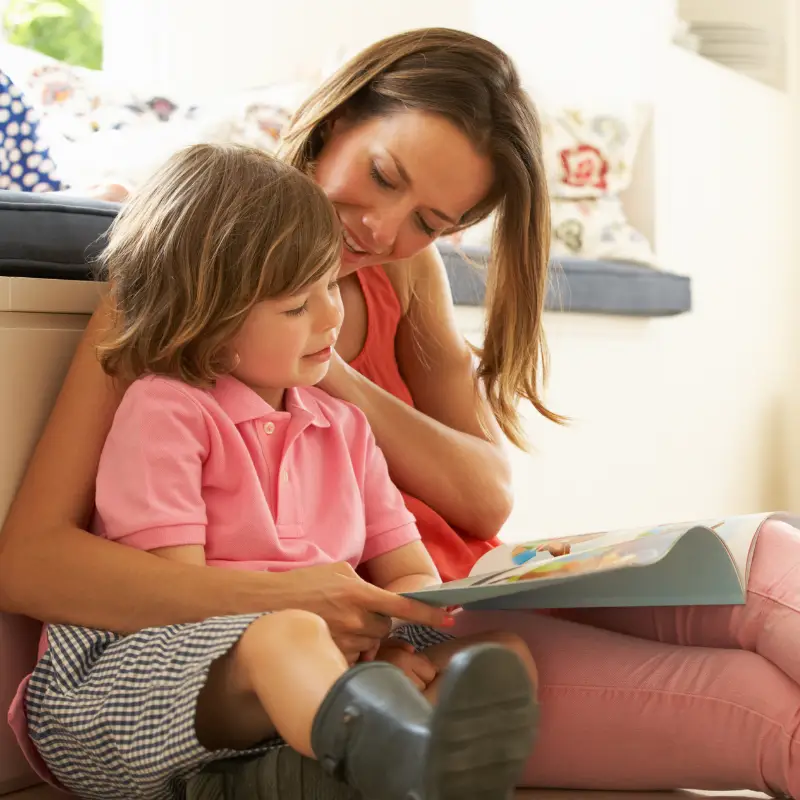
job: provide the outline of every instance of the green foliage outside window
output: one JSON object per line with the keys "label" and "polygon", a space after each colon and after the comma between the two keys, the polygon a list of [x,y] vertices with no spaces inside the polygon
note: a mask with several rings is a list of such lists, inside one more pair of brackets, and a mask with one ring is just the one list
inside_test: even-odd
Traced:
{"label": "green foliage outside window", "polygon": [[31,49],[69,64],[95,69],[102,68],[102,0],[9,0],[3,19],[6,39],[11,44]]}

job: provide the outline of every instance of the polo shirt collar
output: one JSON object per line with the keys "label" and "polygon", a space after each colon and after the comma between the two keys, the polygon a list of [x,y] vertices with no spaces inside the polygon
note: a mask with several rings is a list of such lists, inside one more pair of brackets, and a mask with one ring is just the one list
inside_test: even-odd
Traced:
{"label": "polo shirt collar", "polygon": [[302,388],[287,388],[284,399],[285,412],[278,412],[252,389],[232,376],[226,375],[217,379],[214,387],[208,391],[235,425],[250,421],[279,416],[287,413],[291,415],[306,419],[308,423],[320,427],[330,427],[330,422],[323,413],[319,403],[311,393]]}

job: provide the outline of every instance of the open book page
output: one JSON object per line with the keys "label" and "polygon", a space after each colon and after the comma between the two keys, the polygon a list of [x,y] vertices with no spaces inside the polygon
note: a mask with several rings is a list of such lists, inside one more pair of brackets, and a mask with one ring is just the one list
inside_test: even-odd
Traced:
{"label": "open book page", "polygon": [[567,555],[556,557],[538,557],[519,564],[512,563],[510,567],[448,583],[412,594],[415,598],[439,604],[446,603],[456,605],[530,590],[535,582],[538,587],[561,581],[570,581],[589,574],[599,574],[631,567],[649,566],[662,560],[686,532],[687,526],[665,527],[658,535],[646,535],[640,530],[634,535],[620,533],[595,539],[590,547],[587,542],[580,543]]}
{"label": "open book page", "polygon": [[[412,594],[418,599],[440,605],[480,604],[497,600],[507,607],[555,607],[571,607],[612,603],[616,605],[732,603],[744,602],[744,589],[755,540],[763,523],[770,518],[783,519],[797,525],[797,519],[783,514],[757,514],[660,525],[616,531],[590,533],[502,546],[481,558],[470,577]],[[548,553],[545,544],[554,542],[570,544],[570,554],[554,557]],[[539,599],[522,595],[533,590]],[[633,567],[649,567],[646,571],[629,569]]]}
{"label": "open book page", "polygon": [[723,521],[714,519],[688,523],[674,523],[611,531],[603,531],[532,540],[524,543],[503,545],[491,551],[478,560],[471,571],[470,576],[486,575],[525,565],[532,567],[555,559],[547,552],[546,545],[550,543],[562,543],[570,545],[570,555],[575,556],[580,553],[595,552],[624,543],[657,537],[662,541],[675,541],[693,527],[700,525],[712,528]]}
{"label": "open book page", "polygon": [[[770,517],[795,521],[785,515],[763,513],[585,534],[502,546],[482,558],[470,577],[414,593],[412,597],[438,605],[467,605],[480,608],[564,608],[590,606],[738,604],[744,602],[748,568],[755,540],[763,523]],[[570,552],[566,555],[552,557],[545,548],[547,543],[570,544]]]}
{"label": "open book page", "polygon": [[474,576],[503,571],[535,561],[541,563],[552,558],[545,547],[549,543],[569,543],[572,553],[595,551],[611,545],[650,537],[677,539],[693,528],[704,527],[714,531],[722,542],[735,565],[744,586],[747,577],[755,540],[762,523],[770,518],[783,519],[797,524],[797,518],[784,514],[765,512],[756,514],[714,518],[621,530],[589,533],[545,539],[536,539],[524,543],[503,545],[484,555],[475,565],[470,574]]}

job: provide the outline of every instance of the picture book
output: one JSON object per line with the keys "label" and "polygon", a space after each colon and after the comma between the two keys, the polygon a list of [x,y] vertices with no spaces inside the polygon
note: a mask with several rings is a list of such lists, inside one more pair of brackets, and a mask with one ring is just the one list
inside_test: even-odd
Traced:
{"label": "picture book", "polygon": [[408,595],[439,607],[463,606],[472,609],[523,609],[689,605],[737,605],[745,602],[747,580],[755,542],[762,525],[771,518],[797,525],[798,519],[785,513],[761,513],[622,530],[585,533],[569,536],[536,539],[520,544],[504,544],[480,558],[468,577]]}

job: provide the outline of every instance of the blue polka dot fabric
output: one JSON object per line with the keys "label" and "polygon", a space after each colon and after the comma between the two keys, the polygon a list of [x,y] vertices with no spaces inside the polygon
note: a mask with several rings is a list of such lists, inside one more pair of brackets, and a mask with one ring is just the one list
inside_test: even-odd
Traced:
{"label": "blue polka dot fabric", "polygon": [[59,180],[46,142],[40,137],[38,115],[25,98],[23,93],[4,72],[0,69],[0,189],[34,192],[58,191],[66,187]]}

